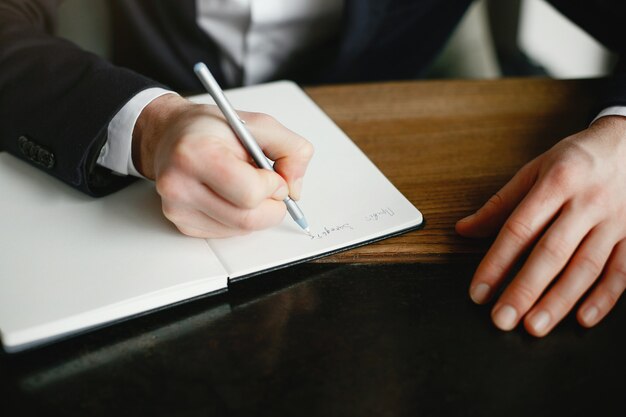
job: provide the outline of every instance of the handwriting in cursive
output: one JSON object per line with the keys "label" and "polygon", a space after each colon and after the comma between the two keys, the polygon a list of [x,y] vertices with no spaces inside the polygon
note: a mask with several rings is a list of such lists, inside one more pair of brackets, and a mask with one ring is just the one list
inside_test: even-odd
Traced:
{"label": "handwriting in cursive", "polygon": [[350,230],[355,230],[349,223],[344,223],[344,224],[336,226],[331,227],[325,226],[321,232],[311,234],[311,240],[322,239],[327,237],[332,234],[335,234],[339,232]]}
{"label": "handwriting in cursive", "polygon": [[387,207],[388,208],[383,208],[375,212],[364,217],[365,222],[366,221],[377,221],[379,220],[383,217],[387,216],[391,217],[395,215],[395,213],[391,208]]}

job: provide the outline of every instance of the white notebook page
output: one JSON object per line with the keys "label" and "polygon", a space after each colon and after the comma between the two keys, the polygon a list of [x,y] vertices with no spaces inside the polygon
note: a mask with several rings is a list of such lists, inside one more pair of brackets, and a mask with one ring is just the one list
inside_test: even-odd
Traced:
{"label": "white notebook page", "polygon": [[105,198],[94,199],[77,191],[6,153],[0,153],[0,188],[4,197],[0,209],[0,331],[3,343],[8,351],[129,316],[227,287],[226,272],[203,239],[195,239],[183,236],[161,215],[160,202],[150,182],[142,181]]}

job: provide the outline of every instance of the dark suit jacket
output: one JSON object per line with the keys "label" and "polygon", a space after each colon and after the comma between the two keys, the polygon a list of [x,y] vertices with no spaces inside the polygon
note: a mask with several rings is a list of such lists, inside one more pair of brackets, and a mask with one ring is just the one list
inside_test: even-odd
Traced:
{"label": "dark suit jacket", "polygon": [[[203,90],[192,72],[193,63],[203,60],[223,83],[212,40],[195,24],[195,0],[111,0],[113,35],[113,64],[81,50],[69,42],[52,36],[56,11],[60,0],[0,0],[0,148],[32,163],[65,182],[92,195],[100,195],[116,190],[129,181],[95,165],[98,153],[106,139],[107,125],[120,107],[142,89],[163,84],[184,93]],[[306,84],[416,78],[435,55],[470,4],[471,0],[347,0],[340,37],[316,53],[293,60],[297,63],[278,76]],[[625,21],[623,0],[551,0],[556,6],[608,46],[619,52],[626,50]],[[626,76],[621,71],[603,105],[626,104]]]}

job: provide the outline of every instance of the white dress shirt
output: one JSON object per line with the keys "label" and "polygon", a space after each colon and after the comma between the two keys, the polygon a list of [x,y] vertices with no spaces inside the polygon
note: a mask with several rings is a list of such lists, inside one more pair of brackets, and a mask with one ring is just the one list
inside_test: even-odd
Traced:
{"label": "white dress shirt", "polygon": [[[328,40],[339,32],[344,0],[196,0],[197,23],[217,45],[220,52],[220,64],[229,85],[246,85],[260,83],[270,79],[287,65],[293,55],[314,47]],[[158,88],[150,88],[139,93],[123,106],[108,125],[108,139],[99,156],[97,163],[121,175],[141,176],[133,165],[131,144],[134,125],[141,112],[151,101],[164,94],[173,92]]]}
{"label": "white dress shirt", "polygon": [[313,48],[327,40],[338,33],[343,4],[343,0],[196,0],[197,12],[197,23],[216,43],[220,51],[221,65],[229,85],[249,85],[263,82],[273,77],[277,70],[285,68],[294,53]]}

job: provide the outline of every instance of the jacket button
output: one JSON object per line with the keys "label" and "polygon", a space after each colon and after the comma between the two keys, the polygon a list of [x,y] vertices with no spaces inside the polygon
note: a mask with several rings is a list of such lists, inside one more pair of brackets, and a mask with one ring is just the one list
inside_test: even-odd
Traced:
{"label": "jacket button", "polygon": [[18,139],[18,146],[22,154],[28,159],[36,164],[48,169],[52,169],[55,163],[55,158],[53,153],[38,145],[33,142],[25,136],[20,136]]}

